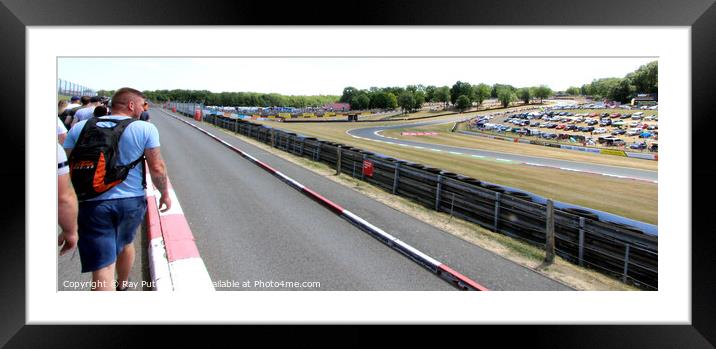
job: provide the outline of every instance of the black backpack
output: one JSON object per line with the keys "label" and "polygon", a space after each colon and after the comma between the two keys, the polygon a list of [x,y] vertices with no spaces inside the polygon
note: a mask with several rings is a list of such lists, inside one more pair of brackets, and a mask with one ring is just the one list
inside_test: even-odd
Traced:
{"label": "black backpack", "polygon": [[[70,175],[77,196],[80,201],[94,198],[123,182],[127,177],[130,170],[145,159],[144,155],[127,165],[118,165],[119,153],[119,138],[129,124],[137,120],[131,118],[122,120],[104,119],[93,117],[87,120],[69,157]],[[96,122],[111,122],[116,124],[112,127],[98,127]],[[143,165],[143,185],[146,189],[146,170]]]}

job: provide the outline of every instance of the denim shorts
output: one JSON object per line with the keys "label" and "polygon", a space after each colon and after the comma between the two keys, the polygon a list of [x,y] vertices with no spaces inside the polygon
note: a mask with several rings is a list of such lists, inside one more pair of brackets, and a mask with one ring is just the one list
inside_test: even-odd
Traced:
{"label": "denim shorts", "polygon": [[78,232],[79,238],[77,246],[79,251],[82,268],[82,273],[95,271],[116,262],[117,257],[127,244],[132,243],[135,237],[136,231],[143,220],[146,212],[146,197],[138,197],[80,202],[78,216]]}

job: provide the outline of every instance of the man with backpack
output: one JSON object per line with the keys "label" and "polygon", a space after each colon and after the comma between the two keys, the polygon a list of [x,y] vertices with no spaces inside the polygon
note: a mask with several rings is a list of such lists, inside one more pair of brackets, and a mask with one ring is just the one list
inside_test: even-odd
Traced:
{"label": "man with backpack", "polygon": [[[160,192],[159,208],[170,209],[171,201],[168,192],[166,168],[161,156],[158,131],[153,124],[138,120],[141,115],[145,98],[141,92],[130,88],[121,88],[112,97],[112,115],[91,118],[77,123],[68,133],[64,146],[68,154],[71,179],[79,200],[78,227],[78,247],[83,272],[92,272],[93,290],[125,290],[135,255],[133,243],[136,231],[144,217],[146,210],[144,161],[154,184]],[[115,282],[115,268],[117,273],[117,281]]]}

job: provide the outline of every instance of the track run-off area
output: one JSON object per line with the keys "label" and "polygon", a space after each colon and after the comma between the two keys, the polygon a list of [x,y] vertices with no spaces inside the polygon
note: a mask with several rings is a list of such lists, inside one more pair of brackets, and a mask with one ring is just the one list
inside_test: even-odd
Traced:
{"label": "track run-off area", "polygon": [[569,287],[427,224],[241,140],[210,125],[154,108],[150,116],[160,132],[161,148],[176,195],[182,203],[183,210],[211,279],[220,285],[233,285],[216,290],[455,290],[462,288],[493,290],[572,290]]}

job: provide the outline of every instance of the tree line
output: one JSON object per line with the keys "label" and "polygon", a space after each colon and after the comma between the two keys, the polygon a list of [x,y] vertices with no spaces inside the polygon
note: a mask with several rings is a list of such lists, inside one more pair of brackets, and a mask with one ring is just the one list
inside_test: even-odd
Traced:
{"label": "tree line", "polygon": [[373,87],[361,90],[351,87],[345,87],[339,101],[350,104],[352,109],[394,109],[399,107],[405,112],[410,112],[421,108],[424,103],[444,103],[446,107],[451,104],[461,111],[465,110],[474,105],[480,106],[486,99],[497,98],[505,107],[516,100],[522,100],[528,103],[533,99],[537,98],[541,100],[552,95],[553,91],[547,86],[516,88],[510,85],[502,84],[487,85],[483,83],[472,85],[467,82],[458,81],[451,86],[440,86],[409,85],[404,88],[400,87],[387,87],[383,88]]}
{"label": "tree line", "polygon": [[[622,78],[613,77],[609,78],[595,79],[591,83],[582,85],[579,89],[579,94],[592,96],[595,99],[607,99],[623,103],[627,103],[639,94],[647,93],[649,94],[658,93],[658,61],[653,61],[641,66],[633,72],[629,73]],[[575,86],[569,89],[577,89]]]}
{"label": "tree line", "polygon": [[[217,93],[204,90],[188,90],[177,89],[173,90],[165,90],[143,91],[143,93],[147,99],[157,102],[162,102],[171,101],[193,103],[201,103],[205,105],[230,106],[248,106],[271,107],[295,107],[299,108],[310,107],[318,107],[338,101],[339,96],[324,95],[310,96],[303,96],[283,95],[276,93],[236,92],[223,92]],[[114,90],[101,90],[97,92],[101,96],[113,96]]]}

